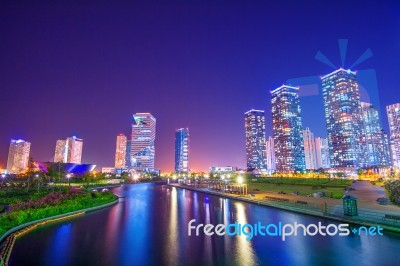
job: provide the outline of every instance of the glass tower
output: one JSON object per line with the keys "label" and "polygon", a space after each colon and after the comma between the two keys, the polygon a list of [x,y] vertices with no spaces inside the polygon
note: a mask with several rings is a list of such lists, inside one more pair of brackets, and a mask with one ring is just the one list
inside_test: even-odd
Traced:
{"label": "glass tower", "polygon": [[131,161],[130,166],[131,169],[141,172],[150,172],[154,171],[155,151],[156,120],[150,113],[137,113],[133,115],[133,117],[135,122],[132,126],[131,144],[130,161]]}
{"label": "glass tower", "polygon": [[175,172],[182,173],[180,172],[187,173],[189,170],[189,129],[187,128],[183,128],[176,130],[175,137]]}
{"label": "glass tower", "polygon": [[365,139],[366,147],[365,159],[368,167],[386,166],[390,165],[389,156],[389,151],[388,142],[385,134],[382,128],[378,111],[371,103],[361,102],[362,115],[364,124]]}
{"label": "glass tower", "polygon": [[248,171],[252,171],[256,170],[261,171],[266,171],[266,145],[265,122],[265,114],[263,110],[256,110],[252,109],[245,113],[245,127],[246,147],[247,169]]}
{"label": "glass tower", "polygon": [[364,153],[365,137],[360,101],[360,97],[356,73],[341,68],[333,72],[322,77],[322,89],[324,105],[324,109],[328,138],[330,162],[332,168],[343,170],[354,170],[360,167],[366,166]]}
{"label": "glass tower", "polygon": [[279,172],[286,172],[305,171],[305,162],[303,141],[302,130],[301,111],[299,97],[299,88],[285,85],[282,86],[272,91],[271,90],[272,113],[272,118],[275,154],[276,162],[276,170]]}

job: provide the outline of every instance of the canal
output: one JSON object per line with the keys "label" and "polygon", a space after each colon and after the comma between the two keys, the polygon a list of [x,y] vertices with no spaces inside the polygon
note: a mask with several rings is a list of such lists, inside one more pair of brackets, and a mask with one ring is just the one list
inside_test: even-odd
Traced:
{"label": "canal", "polygon": [[321,221],[326,225],[333,222],[322,219],[229,199],[225,199],[193,191],[175,188],[160,184],[137,184],[118,187],[113,189],[114,193],[123,197],[117,205],[72,219],[50,224],[39,228],[17,239],[10,260],[10,265],[213,265],[368,265],[397,265],[400,242],[400,235],[387,232],[382,236],[303,236],[289,237],[283,242],[280,237],[256,236],[249,242],[244,236],[188,236],[188,222],[193,219],[198,223],[226,224],[236,222],[253,224],[260,221],[264,224],[292,223],[315,224]]}

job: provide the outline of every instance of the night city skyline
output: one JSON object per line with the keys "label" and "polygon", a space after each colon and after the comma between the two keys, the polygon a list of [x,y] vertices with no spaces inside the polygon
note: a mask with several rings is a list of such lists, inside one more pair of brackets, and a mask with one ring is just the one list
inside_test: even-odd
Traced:
{"label": "night city skyline", "polygon": [[[0,108],[2,129],[0,133],[0,169],[5,167],[10,140],[22,138],[31,143],[31,156],[38,161],[53,161],[55,140],[74,135],[84,140],[82,163],[96,163],[98,171],[103,166],[113,166],[115,158],[115,137],[121,133],[129,135],[133,121],[132,114],[140,112],[150,112],[157,120],[155,167],[165,171],[174,169],[174,135],[177,128],[190,128],[190,169],[195,170],[207,170],[212,165],[245,167],[245,142],[243,114],[252,108],[266,111],[267,138],[272,135],[270,92],[292,78],[328,74],[333,70],[314,59],[316,53],[321,50],[337,67],[341,66],[337,39],[349,39],[345,69],[349,67],[367,48],[371,49],[374,56],[358,65],[353,70],[372,69],[376,71],[380,102],[379,110],[383,128],[389,133],[385,107],[400,101],[400,94],[396,91],[400,62],[400,5],[372,2],[360,4],[348,3],[339,20],[332,19],[341,4],[321,5],[312,3],[315,8],[293,3],[291,7],[264,3],[241,5],[219,3],[205,6],[188,3],[177,3],[166,6],[147,2],[128,5],[91,4],[18,6],[12,3],[2,3],[0,10],[0,34],[6,38],[0,44],[0,84],[2,95]],[[326,126],[308,115],[306,110],[302,113],[303,129],[309,127],[316,137],[326,137]],[[281,13],[293,18],[278,23]],[[307,99],[300,97],[302,110]],[[317,103],[322,106],[322,95]]]}

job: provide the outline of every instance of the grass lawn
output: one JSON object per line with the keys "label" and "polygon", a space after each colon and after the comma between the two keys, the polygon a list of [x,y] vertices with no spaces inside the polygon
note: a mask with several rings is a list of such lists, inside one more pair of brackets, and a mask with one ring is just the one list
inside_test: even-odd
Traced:
{"label": "grass lawn", "polygon": [[312,194],[316,192],[324,192],[326,197],[341,198],[345,192],[344,189],[349,186],[353,182],[350,180],[336,179],[318,178],[320,179],[306,178],[261,178],[256,181],[249,180],[248,185],[249,193],[254,192],[256,188],[261,192],[280,192],[282,191],[288,194],[292,193],[297,192],[301,195],[307,195]]}

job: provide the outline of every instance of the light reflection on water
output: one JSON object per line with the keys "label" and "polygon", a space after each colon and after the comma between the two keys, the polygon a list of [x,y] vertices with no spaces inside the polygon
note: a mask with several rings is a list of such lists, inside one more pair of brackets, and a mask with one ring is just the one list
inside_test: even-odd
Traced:
{"label": "light reflection on water", "polygon": [[248,242],[245,236],[188,236],[188,222],[196,218],[196,223],[227,224],[236,222],[253,224],[259,221],[263,223],[295,223],[317,223],[321,219],[229,199],[225,199],[188,190],[184,190],[157,184],[138,184],[119,187],[114,189],[117,194],[126,197],[123,201],[109,208],[87,214],[81,217],[44,226],[23,236],[16,241],[9,265],[189,265],[263,265],[267,264],[282,265],[319,265],[323,264],[352,265],[396,265],[395,261],[397,257],[400,244],[400,235],[386,233],[381,237],[293,237],[284,242],[278,237],[265,237],[257,236]]}

